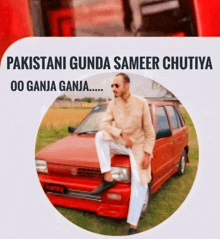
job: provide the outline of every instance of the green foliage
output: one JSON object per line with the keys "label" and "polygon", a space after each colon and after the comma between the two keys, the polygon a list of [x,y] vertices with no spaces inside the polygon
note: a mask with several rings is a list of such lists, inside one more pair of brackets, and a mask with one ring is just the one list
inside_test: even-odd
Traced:
{"label": "green foliage", "polygon": [[90,102],[96,102],[96,99],[93,97],[86,97],[82,98],[81,99],[79,98],[75,98],[74,102],[75,101],[82,102],[92,103]]}
{"label": "green foliage", "polygon": [[56,98],[56,100],[60,100],[71,101],[71,98],[67,97],[64,93],[64,95],[62,95]]}
{"label": "green foliage", "polygon": [[[53,127],[49,128],[44,127],[39,129],[37,138],[36,142],[35,151],[36,153],[40,151],[42,149],[50,144],[55,142],[63,138],[68,135],[69,135],[68,128],[68,126],[66,126],[61,128],[57,128]],[[74,124],[73,127],[75,127]]]}
{"label": "green foliage", "polygon": [[[75,98],[74,102],[75,101],[82,102],[92,103],[90,102],[97,102],[101,103],[102,102],[106,102],[107,101],[106,98],[102,98],[100,97],[97,99],[93,97],[89,98],[91,97],[87,98],[89,97],[85,97],[83,98],[79,99],[81,98]],[[110,98],[107,100],[112,100]]]}
{"label": "green foliage", "polygon": [[185,122],[188,127],[189,139],[189,154],[191,158],[199,160],[198,159],[198,154],[199,156],[198,149],[198,144],[197,137],[195,129],[193,125],[193,123],[188,113],[185,109],[186,108],[181,107],[180,110],[183,115]]}
{"label": "green foliage", "polygon": [[93,102],[92,101],[92,99],[91,98],[87,98],[86,102],[89,103]]}
{"label": "green foliage", "polygon": [[102,102],[106,102],[106,99],[104,98],[99,97],[97,100],[97,102],[101,103]]}

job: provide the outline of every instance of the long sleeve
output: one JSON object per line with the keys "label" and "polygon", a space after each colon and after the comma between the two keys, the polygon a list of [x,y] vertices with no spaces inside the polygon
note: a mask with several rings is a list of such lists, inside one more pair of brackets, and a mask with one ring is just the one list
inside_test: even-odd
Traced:
{"label": "long sleeve", "polygon": [[145,133],[144,147],[144,151],[152,155],[153,147],[154,149],[155,139],[155,131],[151,121],[151,117],[149,107],[147,101],[147,99],[144,104],[143,115],[143,129]]}
{"label": "long sleeve", "polygon": [[118,138],[119,137],[121,133],[121,129],[119,129],[113,126],[112,124],[114,120],[114,118],[113,113],[111,108],[112,106],[111,102],[110,102],[105,113],[104,113],[100,127],[100,130],[103,130],[107,132],[115,138]]}

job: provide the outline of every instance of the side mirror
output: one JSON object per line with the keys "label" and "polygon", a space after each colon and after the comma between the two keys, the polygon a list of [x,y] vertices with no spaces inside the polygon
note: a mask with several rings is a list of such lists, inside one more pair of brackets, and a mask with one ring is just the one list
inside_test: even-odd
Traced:
{"label": "side mirror", "polygon": [[172,135],[172,133],[170,129],[162,129],[164,130],[160,130],[157,132],[156,139],[158,139],[168,137]]}
{"label": "side mirror", "polygon": [[68,128],[68,132],[71,133],[73,133],[74,132],[76,128],[72,127],[69,126]]}

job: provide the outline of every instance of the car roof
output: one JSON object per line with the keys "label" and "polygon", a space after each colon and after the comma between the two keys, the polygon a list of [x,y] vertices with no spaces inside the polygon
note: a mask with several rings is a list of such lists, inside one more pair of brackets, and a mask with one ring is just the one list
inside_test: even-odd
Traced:
{"label": "car roof", "polygon": [[[148,103],[152,105],[172,105],[179,106],[177,105],[181,104],[177,98],[169,97],[145,97],[146,100],[147,98]],[[102,102],[104,103],[100,103],[100,105],[104,105],[109,103],[107,102]]]}
{"label": "car roof", "polygon": [[181,104],[178,99],[174,98],[170,98],[166,97],[168,98],[162,97],[164,98],[147,98],[149,104],[152,104],[156,106],[157,105],[172,105],[179,106],[177,105]]}

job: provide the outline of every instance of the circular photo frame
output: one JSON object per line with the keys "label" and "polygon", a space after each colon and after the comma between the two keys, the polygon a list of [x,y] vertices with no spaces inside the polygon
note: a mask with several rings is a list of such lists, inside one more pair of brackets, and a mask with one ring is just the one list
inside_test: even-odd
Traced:
{"label": "circular photo frame", "polygon": [[[134,191],[131,190],[134,176],[131,161],[128,155],[111,154],[111,174],[116,184],[97,193],[92,193],[102,184],[104,176],[100,169],[100,165],[95,138],[106,115],[106,111],[114,116],[111,120],[114,128],[120,129],[117,117],[123,117],[123,110],[112,112],[113,103],[119,99],[123,101],[123,94],[117,96],[121,85],[114,80],[118,77],[115,73],[107,73],[89,77],[79,84],[102,90],[96,91],[89,90],[85,92],[75,91],[67,91],[57,97],[46,113],[39,128],[35,148],[36,154],[35,159],[39,180],[45,193],[50,201],[61,214],[74,224],[89,231],[103,235],[120,236],[128,235],[129,227],[127,220],[128,215],[133,210],[133,214],[137,213],[138,209],[132,209],[130,205]],[[198,144],[196,132],[191,119],[184,107],[174,94],[156,82],[143,76],[129,73],[129,87],[130,106],[125,124],[129,126],[129,122],[136,124],[140,117],[148,117],[155,132],[155,141],[151,161],[150,179],[145,183],[146,189],[144,196],[139,194],[137,198],[143,197],[140,214],[137,221],[137,233],[151,229],[170,217],[181,205],[191,190],[196,174],[198,166]],[[149,116],[137,115],[139,107],[143,113],[143,105],[147,105],[145,110]],[[142,144],[142,141],[131,140],[133,144]],[[132,131],[128,131],[128,135],[132,136]],[[143,133],[148,136],[148,131]],[[133,106],[133,102],[138,105]],[[114,113],[118,111],[119,115]],[[139,106],[137,102],[141,102]],[[131,128],[135,125],[131,124]]]}

